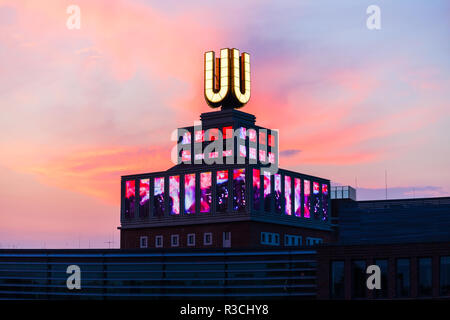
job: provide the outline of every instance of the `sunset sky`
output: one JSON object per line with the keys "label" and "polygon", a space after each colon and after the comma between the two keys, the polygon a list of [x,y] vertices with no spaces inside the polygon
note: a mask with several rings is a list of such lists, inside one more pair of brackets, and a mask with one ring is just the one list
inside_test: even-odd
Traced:
{"label": "sunset sky", "polygon": [[[59,248],[98,247],[119,246],[120,175],[164,170],[170,168],[171,133],[175,128],[193,125],[202,112],[212,111],[203,99],[203,52],[235,47],[251,54],[252,97],[242,111],[255,114],[259,125],[280,130],[280,167],[330,179],[334,184],[358,186],[358,199],[384,199],[385,171],[388,173],[388,198],[450,196],[450,1],[373,0],[285,1],[235,1],[53,0],[0,0],[0,248]],[[373,3],[381,8],[381,30],[368,30],[366,8]],[[81,8],[81,29],[68,30],[66,8],[73,3]]]}

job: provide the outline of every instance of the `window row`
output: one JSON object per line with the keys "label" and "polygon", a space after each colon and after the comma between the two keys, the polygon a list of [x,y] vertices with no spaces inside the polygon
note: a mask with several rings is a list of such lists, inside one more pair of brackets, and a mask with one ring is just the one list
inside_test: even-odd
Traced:
{"label": "window row", "polygon": [[[216,212],[244,212],[247,205],[246,171],[243,169],[224,170],[195,173],[183,175],[180,181],[180,175],[153,178],[153,203],[150,209],[150,178],[137,180],[129,180],[125,182],[124,213],[125,218],[134,218],[137,211],[137,201],[139,206],[139,217],[148,217],[151,208],[154,216],[165,216],[167,209],[169,215],[179,215],[182,209],[184,214],[205,213],[211,213],[214,197]],[[273,178],[267,170],[261,173],[261,169],[252,169],[251,182],[253,210],[271,212],[282,213],[299,217],[328,220],[328,212],[329,202],[328,185],[317,182],[281,174],[274,174]],[[139,197],[136,197],[136,181],[138,184]],[[165,184],[168,179],[168,196],[166,192]],[[215,187],[213,183],[213,175],[215,175]],[[180,207],[183,200],[183,208]],[[213,195],[213,187],[215,191]]]}
{"label": "window row", "polygon": [[[148,248],[152,246],[155,248],[164,248],[164,235],[156,235],[154,239],[153,245],[148,242],[148,236],[140,236],[139,241],[139,248]],[[190,233],[186,235],[186,247],[195,247],[199,245],[196,241],[196,233]],[[171,234],[170,237],[170,247],[180,247],[180,234]],[[209,246],[213,244],[213,237],[211,232],[203,233],[203,246]],[[231,232],[223,232],[223,247],[231,247]]]}
{"label": "window row", "polygon": [[[418,297],[429,297],[433,295],[433,276],[439,276],[439,296],[450,296],[450,256],[444,256],[439,258],[439,271],[438,275],[433,275],[433,262],[431,257],[418,257],[415,272],[416,276],[414,280],[412,276],[411,263],[411,258],[400,258],[395,260],[395,266],[389,266],[388,259],[378,259],[373,262],[380,268],[381,277],[380,280],[380,289],[374,289],[374,298],[388,298],[388,290],[391,286],[395,287],[395,297],[400,298],[404,298],[411,297],[411,282],[415,281]],[[366,272],[367,265],[365,260],[351,260],[351,277],[350,281],[351,293],[352,298],[366,298],[368,292],[366,282],[368,276]],[[330,290],[331,298],[341,299],[345,298],[345,265],[344,261],[332,261],[330,268],[331,273]],[[395,267],[395,278],[393,284],[389,279],[388,267]]]}
{"label": "window row", "polygon": [[[248,137],[250,142],[254,142],[255,144],[259,140],[259,144],[266,145],[271,146],[269,147],[275,146],[275,135],[271,134],[267,134],[267,129],[263,129],[258,132],[256,128],[249,128],[241,127],[236,129],[235,133],[232,126],[222,127],[220,131],[219,128],[213,128],[206,130],[194,130],[194,142],[197,143],[208,141],[213,141],[221,139],[229,139],[235,136],[240,139],[244,140]],[[192,140],[192,136],[191,132],[185,129],[181,129],[186,131],[182,135],[181,144],[191,144]]]}

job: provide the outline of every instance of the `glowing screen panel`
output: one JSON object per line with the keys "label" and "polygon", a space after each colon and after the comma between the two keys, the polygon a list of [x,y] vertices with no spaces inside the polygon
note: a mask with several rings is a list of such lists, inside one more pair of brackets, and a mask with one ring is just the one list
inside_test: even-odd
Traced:
{"label": "glowing screen panel", "polygon": [[154,181],[154,215],[157,216],[163,216],[164,214],[164,177],[159,177],[161,178],[155,178]]}
{"label": "glowing screen panel", "polygon": [[320,217],[320,203],[319,194],[320,190],[319,187],[319,183],[315,182],[313,182],[313,214],[315,219],[319,219]]}
{"label": "glowing screen panel", "polygon": [[184,208],[185,213],[190,214],[196,213],[195,212],[196,208],[195,191],[196,190],[195,183],[195,174],[186,174],[185,177],[185,210]]}
{"label": "glowing screen panel", "polygon": [[300,217],[301,217],[301,179],[299,178],[295,178],[294,181],[294,212],[295,216]]}
{"label": "glowing screen panel", "polygon": [[275,157],[274,153],[270,152],[268,152],[268,161],[271,163],[275,163]]}
{"label": "glowing screen panel", "polygon": [[187,162],[191,161],[191,152],[187,150],[183,150],[182,153],[182,160],[183,162]]}
{"label": "glowing screen panel", "polygon": [[224,170],[222,171],[217,171],[217,212],[226,212],[228,208],[228,197],[229,193],[228,188],[228,170]]}
{"label": "glowing screen panel", "polygon": [[246,202],[245,191],[246,193],[245,184],[245,169],[234,169],[233,172],[233,189],[234,193],[233,198],[233,210],[236,211],[241,212],[245,211]]}
{"label": "glowing screen panel", "polygon": [[269,135],[269,140],[268,144],[271,148],[272,147],[275,145],[275,136],[270,134]]}
{"label": "glowing screen panel", "polygon": [[328,203],[329,199],[328,192],[328,185],[326,184],[322,184],[322,220],[326,221],[327,219],[328,221]]}
{"label": "glowing screen panel", "polygon": [[190,132],[186,132],[183,134],[182,143],[183,144],[190,144],[191,142],[191,134]]}
{"label": "glowing screen panel", "polygon": [[260,170],[258,169],[253,169],[253,203],[255,211],[260,209],[260,189],[261,191],[260,184]]}
{"label": "glowing screen panel", "polygon": [[150,191],[150,179],[141,179],[140,182],[139,193],[140,191],[140,200],[139,204],[140,206],[139,215],[142,217],[146,217],[149,215],[150,205],[149,207]]}
{"label": "glowing screen panel", "polygon": [[252,159],[256,160],[257,156],[256,155],[256,148],[251,148],[250,146],[249,151],[249,158]]}
{"label": "glowing screen panel", "polygon": [[211,172],[202,172],[204,173],[200,173],[200,212],[203,213],[209,213],[211,210],[211,196],[212,198],[211,189]]}
{"label": "glowing screen panel", "polygon": [[240,127],[239,130],[239,135],[240,139],[246,139],[246,128],[244,127]]}
{"label": "glowing screen panel", "polygon": [[222,132],[223,130],[223,135],[224,139],[228,139],[233,137],[233,130],[232,126],[226,126],[228,127],[223,127]]}
{"label": "glowing screen panel", "polygon": [[266,151],[264,150],[259,150],[259,161],[264,162],[266,161]]}
{"label": "glowing screen panel", "polygon": [[132,218],[134,217],[135,209],[135,180],[125,181],[125,217],[128,218]]}
{"label": "glowing screen panel", "polygon": [[256,130],[252,129],[250,129],[248,130],[249,140],[252,142],[256,142],[257,138]]}
{"label": "glowing screen panel", "polygon": [[240,145],[239,147],[239,151],[240,157],[246,157],[246,146],[244,145]]}
{"label": "glowing screen panel", "polygon": [[263,210],[270,212],[271,210],[271,179],[270,172],[265,171],[264,174],[264,207],[265,209]]}
{"label": "glowing screen panel", "polygon": [[224,158],[225,157],[232,156],[232,150],[224,150],[223,153]]}
{"label": "glowing screen panel", "polygon": [[310,209],[311,205],[310,192],[310,181],[308,180],[304,180],[304,217],[306,218],[310,218]]}
{"label": "glowing screen panel", "polygon": [[281,185],[281,175],[279,174],[275,174],[274,177],[274,192],[275,206],[275,210],[277,213],[281,213],[282,202]]}
{"label": "glowing screen panel", "polygon": [[180,212],[180,177],[178,176],[170,176],[169,179],[169,211],[171,215],[178,215]]}
{"label": "glowing screen panel", "polygon": [[291,187],[291,177],[289,176],[285,176],[284,182],[285,192],[285,214],[288,215],[292,215],[292,205],[291,194],[292,196]]}
{"label": "glowing screen panel", "polygon": [[196,143],[201,142],[205,141],[204,140],[204,130],[197,130],[199,131],[195,131],[195,141]]}
{"label": "glowing screen panel", "polygon": [[264,132],[260,132],[259,135],[259,144],[266,145],[266,133]]}

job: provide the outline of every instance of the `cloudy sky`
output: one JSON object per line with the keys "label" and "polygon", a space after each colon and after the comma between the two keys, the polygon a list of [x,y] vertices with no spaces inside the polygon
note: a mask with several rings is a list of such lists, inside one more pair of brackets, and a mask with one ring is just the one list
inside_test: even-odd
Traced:
{"label": "cloudy sky", "polygon": [[[192,125],[201,112],[210,111],[203,98],[203,52],[234,47],[251,54],[252,98],[243,111],[255,114],[259,125],[280,129],[281,167],[331,179],[334,184],[358,186],[359,200],[384,198],[385,170],[388,176],[388,197],[393,198],[450,196],[450,58],[450,3],[446,1],[373,0],[309,1],[233,1],[55,0],[0,0],[0,247],[106,247],[119,245],[120,175],[164,170],[170,167],[171,132],[176,127]],[[381,8],[381,30],[368,30],[366,9],[373,3]],[[67,6],[77,4],[81,10],[81,29],[67,29]]]}

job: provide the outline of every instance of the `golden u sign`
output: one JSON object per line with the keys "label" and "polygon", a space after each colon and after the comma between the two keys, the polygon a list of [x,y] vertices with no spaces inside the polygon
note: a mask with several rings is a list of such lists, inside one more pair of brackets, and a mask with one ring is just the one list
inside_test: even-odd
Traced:
{"label": "golden u sign", "polygon": [[215,108],[222,105],[222,109],[239,108],[245,105],[250,100],[250,57],[248,53],[244,53],[240,56],[238,49],[221,49],[220,58],[215,58],[215,53],[211,51],[205,53],[205,69],[204,92],[205,98],[207,102],[211,107]]}

